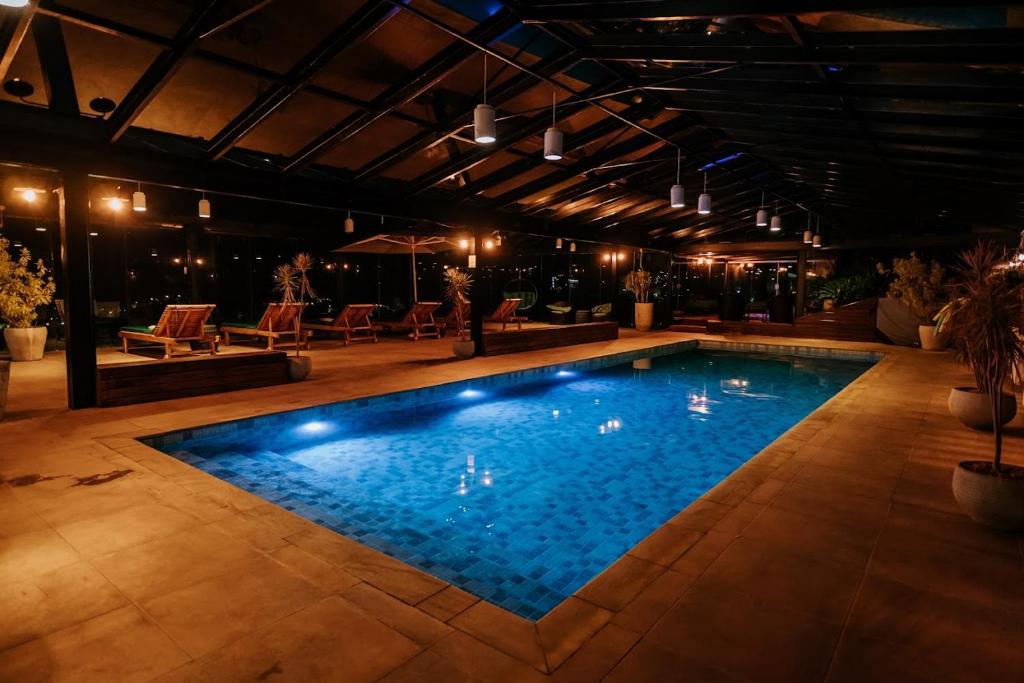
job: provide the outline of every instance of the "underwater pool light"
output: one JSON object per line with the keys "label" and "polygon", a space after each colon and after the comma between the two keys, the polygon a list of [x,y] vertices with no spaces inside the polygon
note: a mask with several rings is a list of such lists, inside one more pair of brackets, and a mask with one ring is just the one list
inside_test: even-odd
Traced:
{"label": "underwater pool light", "polygon": [[484,392],[474,389],[466,389],[458,394],[459,397],[465,399],[472,399],[479,398],[484,396]]}
{"label": "underwater pool light", "polygon": [[311,435],[323,433],[329,430],[331,426],[327,421],[317,421],[315,420],[304,423],[297,428],[299,432],[307,435]]}

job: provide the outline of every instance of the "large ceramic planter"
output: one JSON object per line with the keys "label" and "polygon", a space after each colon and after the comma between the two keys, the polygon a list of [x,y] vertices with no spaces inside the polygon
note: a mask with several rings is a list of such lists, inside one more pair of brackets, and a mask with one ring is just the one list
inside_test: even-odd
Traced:
{"label": "large ceramic planter", "polygon": [[634,303],[635,308],[634,321],[636,329],[640,331],[646,331],[650,330],[653,324],[654,314],[654,303]]}
{"label": "large ceramic planter", "polygon": [[0,421],[4,418],[6,407],[7,398],[10,374],[10,361],[0,360]]}
{"label": "large ceramic planter", "polygon": [[288,356],[287,361],[287,367],[289,380],[295,382],[302,381],[310,374],[312,366],[312,359],[308,356]]}
{"label": "large ceramic planter", "polygon": [[963,510],[975,521],[995,528],[1014,531],[1024,529],[1024,468],[1010,465],[1003,465],[999,475],[993,475],[991,463],[986,461],[967,461],[959,463],[954,473],[952,485],[954,498]]}
{"label": "large ceramic planter", "polygon": [[455,356],[460,359],[467,359],[473,357],[475,350],[475,343],[472,339],[467,340],[457,339],[453,342],[452,349]]}
{"label": "large ceramic planter", "polygon": [[922,350],[931,351],[942,351],[948,346],[949,337],[947,333],[936,333],[936,325],[918,325],[918,332]]}
{"label": "large ceramic planter", "polygon": [[[973,429],[986,430],[992,429],[992,413],[990,399],[988,393],[982,393],[973,387],[954,387],[950,392],[947,403],[950,413],[956,417],[966,426]],[[1014,395],[1007,393],[1002,393],[1000,406],[1001,424],[1006,424],[1016,415],[1017,405]]]}
{"label": "large ceramic planter", "polygon": [[832,299],[825,299],[822,303],[822,307],[824,312],[833,312],[835,309],[835,301]]}
{"label": "large ceramic planter", "polygon": [[9,327],[4,329],[4,338],[13,361],[33,361],[42,360],[48,331],[46,327],[14,328]]}

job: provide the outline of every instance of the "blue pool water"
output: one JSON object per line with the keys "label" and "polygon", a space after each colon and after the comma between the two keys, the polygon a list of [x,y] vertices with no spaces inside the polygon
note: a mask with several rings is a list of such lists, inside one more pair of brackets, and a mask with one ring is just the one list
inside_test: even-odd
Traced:
{"label": "blue pool water", "polygon": [[616,357],[336,404],[153,437],[147,442],[213,475],[410,564],[524,617],[539,618],[868,368],[871,360],[745,354],[697,349],[690,345]]}

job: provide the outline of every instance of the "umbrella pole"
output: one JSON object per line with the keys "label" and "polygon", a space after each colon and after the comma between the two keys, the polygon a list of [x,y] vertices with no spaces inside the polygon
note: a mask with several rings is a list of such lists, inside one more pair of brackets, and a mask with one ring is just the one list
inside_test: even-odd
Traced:
{"label": "umbrella pole", "polygon": [[410,253],[411,255],[411,268],[413,291],[413,304],[418,303],[418,290],[416,272],[416,260],[415,245],[413,245]]}

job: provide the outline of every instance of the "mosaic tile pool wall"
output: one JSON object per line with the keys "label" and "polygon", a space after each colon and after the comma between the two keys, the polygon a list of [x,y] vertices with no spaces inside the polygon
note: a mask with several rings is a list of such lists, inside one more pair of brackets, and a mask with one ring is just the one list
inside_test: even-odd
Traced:
{"label": "mosaic tile pool wall", "polygon": [[733,345],[687,343],[328,405],[149,437],[144,442],[304,517],[408,563],[526,618],[539,618],[871,366],[878,356],[821,349],[764,347],[750,344],[739,354]]}

